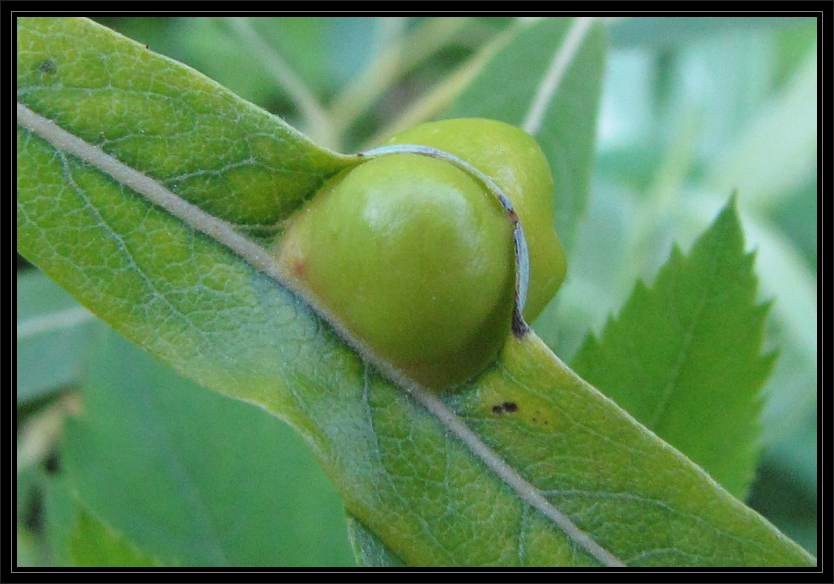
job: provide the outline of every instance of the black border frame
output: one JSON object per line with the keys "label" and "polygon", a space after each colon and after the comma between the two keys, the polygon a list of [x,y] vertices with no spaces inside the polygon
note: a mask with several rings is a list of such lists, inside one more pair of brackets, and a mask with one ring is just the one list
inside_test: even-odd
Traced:
{"label": "black border frame", "polygon": [[[162,578],[176,580],[191,578],[201,581],[227,581],[233,578],[248,581],[272,581],[284,575],[306,580],[316,576],[329,579],[387,580],[396,574],[398,579],[419,581],[431,574],[466,574],[478,579],[541,581],[562,574],[590,580],[637,579],[646,582],[676,580],[697,581],[723,574],[729,579],[750,578],[760,582],[832,582],[831,553],[832,500],[831,493],[832,466],[831,462],[832,426],[831,382],[825,371],[832,359],[821,360],[819,356],[826,347],[826,334],[831,332],[830,290],[827,286],[826,260],[830,267],[831,217],[824,193],[830,194],[832,104],[830,79],[832,51],[831,36],[832,3],[828,1],[764,2],[755,5],[742,2],[678,2],[673,10],[657,10],[658,3],[644,1],[623,3],[594,1],[581,3],[513,3],[511,11],[480,4],[480,10],[468,9],[466,2],[451,10],[448,3],[426,2],[414,5],[412,9],[392,9],[389,3],[340,3],[351,9],[307,10],[263,10],[263,4],[248,1],[235,3],[235,10],[206,8],[199,10],[172,9],[169,2],[121,2],[118,9],[100,9],[101,3],[93,1],[61,4],[14,1],[3,2],[0,6],[9,54],[8,92],[10,117],[3,120],[12,141],[16,114],[12,103],[11,78],[15,68],[16,36],[15,17],[29,15],[142,16],[240,15],[354,16],[419,15],[510,15],[548,16],[571,15],[626,16],[767,16],[771,17],[810,16],[817,18],[818,56],[817,114],[818,120],[817,157],[818,202],[817,283],[818,307],[817,321],[818,524],[817,535],[818,563],[816,568],[639,568],[613,569],[545,568],[541,569],[521,568],[470,569],[464,568],[175,568],[120,569],[108,568],[20,568],[16,566],[16,490],[2,510],[3,524],[10,528],[9,547],[2,546],[0,581],[19,582],[57,581],[82,577],[88,582],[124,581],[139,582]],[[16,402],[12,391],[2,407],[10,409],[8,433],[9,446],[3,450],[3,473],[9,473],[9,486],[16,475]],[[11,322],[15,321],[16,289],[12,287]],[[16,387],[16,370],[12,364],[11,377]],[[15,142],[10,142],[10,154],[15,152]],[[10,265],[15,266],[15,251]],[[16,224],[10,231],[16,236]]]}

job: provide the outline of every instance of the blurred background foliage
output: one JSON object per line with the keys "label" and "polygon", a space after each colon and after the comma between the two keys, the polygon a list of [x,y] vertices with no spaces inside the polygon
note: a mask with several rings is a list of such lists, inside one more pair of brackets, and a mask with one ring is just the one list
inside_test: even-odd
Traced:
{"label": "blurred background foliage", "polygon": [[[561,357],[569,361],[589,329],[597,332],[626,299],[638,278],[650,282],[676,242],[687,248],[735,191],[750,248],[756,249],[761,298],[772,300],[767,345],[780,351],[777,366],[763,393],[762,460],[748,503],[814,554],[817,540],[817,205],[817,24],[809,18],[606,18],[610,45],[600,114],[591,195],[569,259],[569,277],[562,291],[533,326]],[[18,257],[18,409],[17,545],[19,565],[154,563],[189,565],[353,565],[340,500],[299,437],[255,407],[205,392],[119,338],[22,259]],[[327,147],[351,152],[380,140],[398,127],[437,117],[505,38],[526,19],[461,17],[457,18],[130,18],[100,18],[101,23],[191,66],[286,120]],[[153,557],[137,556],[132,540]]]}

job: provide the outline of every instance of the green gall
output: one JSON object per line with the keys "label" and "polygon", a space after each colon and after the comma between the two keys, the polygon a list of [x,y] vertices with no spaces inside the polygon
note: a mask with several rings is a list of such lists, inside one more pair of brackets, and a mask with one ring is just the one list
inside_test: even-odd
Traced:
{"label": "green gall", "polygon": [[551,299],[563,281],[566,273],[566,262],[562,246],[554,227],[554,184],[548,162],[536,141],[521,129],[503,122],[479,118],[462,118],[421,124],[394,137],[387,143],[394,144],[418,144],[433,147],[453,154],[467,161],[492,179],[510,199],[524,228],[529,251],[531,273],[528,296],[524,311],[525,320],[532,322]]}
{"label": "green gall", "polygon": [[[312,295],[315,302],[375,355],[418,383],[437,389],[465,382],[492,363],[510,331],[515,295],[515,261],[511,222],[493,195],[470,174],[446,160],[410,153],[395,153],[372,158],[332,178],[290,221],[276,248],[279,265],[297,287]],[[525,316],[532,319],[542,308],[564,278],[564,257],[552,224],[552,181],[547,163],[534,141],[520,130],[500,122],[472,119],[424,124],[394,138],[390,143],[430,146],[454,154],[493,179],[510,198],[522,222],[530,249],[531,277]]]}

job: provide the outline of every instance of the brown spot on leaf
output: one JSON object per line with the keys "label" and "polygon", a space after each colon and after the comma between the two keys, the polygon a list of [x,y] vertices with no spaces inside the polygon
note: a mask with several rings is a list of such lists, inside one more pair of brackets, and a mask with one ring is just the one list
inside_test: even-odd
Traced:
{"label": "brown spot on leaf", "polygon": [[294,260],[292,264],[292,269],[294,274],[298,277],[302,277],[305,269],[305,265],[303,261],[299,260]]}
{"label": "brown spot on leaf", "polygon": [[504,403],[494,405],[492,408],[492,412],[497,415],[500,415],[506,412],[511,413],[518,411],[518,405],[514,402],[505,401]]}

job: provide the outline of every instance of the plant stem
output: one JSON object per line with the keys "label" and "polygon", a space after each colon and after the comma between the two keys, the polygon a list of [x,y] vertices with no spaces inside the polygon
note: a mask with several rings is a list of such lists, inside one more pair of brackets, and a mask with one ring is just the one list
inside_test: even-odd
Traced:
{"label": "plant stem", "polygon": [[311,90],[274,48],[263,39],[246,18],[240,17],[228,18],[229,25],[255,57],[261,62],[272,77],[290,97],[297,107],[304,120],[303,131],[319,144],[332,149],[338,149],[340,144],[329,115]]}
{"label": "plant stem", "polygon": [[448,44],[461,30],[470,21],[470,17],[440,17],[427,20],[406,36],[397,38],[379,51],[377,56],[361,75],[356,78],[346,89],[335,98],[330,108],[330,114],[339,131],[343,131],[353,123],[386,91],[404,75]]}
{"label": "plant stem", "polygon": [[515,23],[498,34],[490,41],[464,62],[444,80],[406,108],[403,113],[383,127],[364,143],[362,149],[368,148],[380,143],[385,139],[399,132],[429,119],[450,105],[453,100],[466,88],[482,69],[487,62],[514,37],[520,26],[526,26],[522,23]]}

